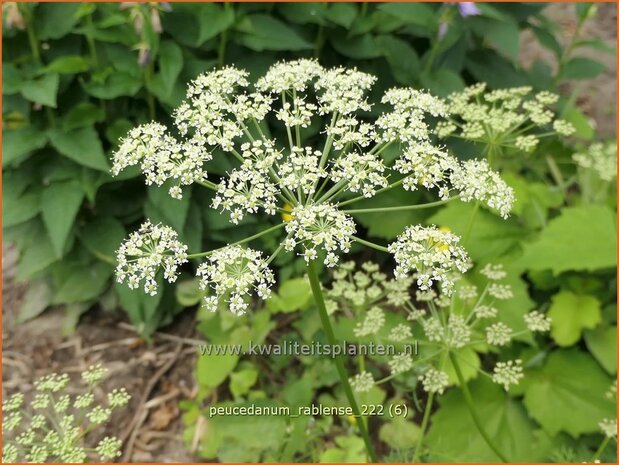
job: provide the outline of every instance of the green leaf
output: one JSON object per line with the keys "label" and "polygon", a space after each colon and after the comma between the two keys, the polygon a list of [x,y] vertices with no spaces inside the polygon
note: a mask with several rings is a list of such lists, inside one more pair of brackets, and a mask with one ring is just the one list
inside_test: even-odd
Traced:
{"label": "green leaf", "polygon": [[6,182],[5,180],[4,195],[2,199],[2,225],[4,228],[16,225],[24,222],[35,217],[40,212],[41,198],[41,194],[40,190],[28,190],[22,194],[16,197],[12,192],[7,190]]}
{"label": "green leaf", "polygon": [[86,127],[67,132],[56,130],[50,130],[49,135],[52,146],[60,153],[65,156],[80,164],[100,171],[109,172],[110,166],[107,158],[104,152],[98,135],[96,131],[93,127]]}
{"label": "green leaf", "polygon": [[330,3],[325,15],[327,19],[334,23],[349,29],[357,15],[357,5],[353,3]]}
{"label": "green leaf", "polygon": [[617,373],[617,326],[607,326],[605,327],[599,327],[593,330],[588,330],[584,332],[584,338],[588,349],[604,369],[609,373],[613,375]]}
{"label": "green leaf", "polygon": [[90,63],[85,58],[75,55],[77,56],[64,56],[56,59],[40,71],[43,73],[72,74],[84,72],[90,69]]}
{"label": "green leaf", "polygon": [[568,109],[562,114],[563,118],[574,126],[575,130],[575,136],[587,140],[593,139],[595,132],[593,125],[594,121],[577,108],[573,107]]}
{"label": "green leaf", "polygon": [[256,382],[258,378],[258,371],[251,369],[240,370],[242,371],[233,372],[230,376],[230,391],[235,398],[245,395]]}
{"label": "green leaf", "polygon": [[326,3],[302,2],[297,3],[289,2],[283,2],[278,5],[278,10],[284,17],[287,21],[298,24],[319,24],[324,25],[325,21],[324,17],[328,7]]}
{"label": "green leaf", "polygon": [[376,38],[376,42],[382,51],[390,66],[394,76],[399,83],[404,84],[412,84],[415,80],[419,71],[420,65],[419,58],[415,50],[406,42],[397,38],[392,35],[381,35]]}
{"label": "green leaf", "polygon": [[[544,453],[535,442],[534,425],[528,418],[521,404],[506,394],[503,389],[483,376],[470,384],[473,401],[478,415],[486,431],[498,448],[506,455],[510,462],[536,462],[544,457]],[[433,415],[430,429],[427,436],[427,443],[430,449],[429,462],[497,462],[499,459],[486,443],[476,428],[466,403],[460,390],[452,389],[440,398],[440,407]]]}
{"label": "green leaf", "polygon": [[472,26],[479,36],[483,38],[501,53],[515,63],[517,61],[520,49],[520,31],[518,25],[514,21],[508,20],[499,20],[481,17],[474,17],[469,19]]}
{"label": "green leaf", "polygon": [[160,46],[159,55],[159,72],[153,78],[152,86],[154,91],[160,99],[165,99],[171,93],[179,75],[183,67],[183,58],[181,49],[176,43],[169,41],[163,41]]}
{"label": "green leaf", "polygon": [[76,129],[94,125],[95,123],[103,121],[105,114],[101,107],[89,102],[80,102],[72,108],[62,120],[62,126],[64,131],[69,131]]}
{"label": "green leaf", "polygon": [[175,292],[176,298],[179,304],[184,307],[189,307],[197,305],[205,294],[205,292],[200,287],[200,281],[197,277],[193,279],[185,280],[178,283],[175,287]]}
{"label": "green leaf", "polygon": [[28,279],[40,272],[56,261],[56,255],[51,242],[45,234],[43,230],[37,234],[38,237],[28,246],[20,257],[17,272],[17,278],[20,280]]}
{"label": "green leaf", "polygon": [[113,266],[101,262],[97,262],[85,267],[79,265],[72,268],[72,271],[65,277],[54,297],[52,303],[55,304],[70,304],[80,302],[88,301],[101,295],[108,285],[113,271]]}
{"label": "green leaf", "polygon": [[294,51],[305,50],[313,48],[311,43],[308,42],[295,31],[284,23],[270,16],[262,14],[255,14],[248,16],[249,26],[240,40],[242,44],[251,49],[256,51],[271,50],[283,50]]}
{"label": "green leaf", "polygon": [[80,240],[93,255],[105,262],[115,264],[115,254],[126,234],[125,228],[121,222],[112,216],[101,216],[86,224],[79,234]]}
{"label": "green leaf", "polygon": [[225,7],[217,4],[202,4],[199,14],[199,34],[197,44],[199,46],[203,44],[210,39],[220,34],[231,26],[234,22],[234,10],[227,5]]}
{"label": "green leaf", "polygon": [[568,207],[563,209],[560,216],[551,220],[535,241],[524,244],[524,255],[516,262],[519,266],[533,270],[549,269],[556,273],[560,273],[569,270],[594,270],[615,267],[617,263],[616,254],[616,219],[615,214],[610,208],[599,205]]}
{"label": "green leaf", "polygon": [[444,68],[440,68],[432,71],[427,75],[422,75],[422,84],[435,95],[441,96],[446,96],[454,92],[462,90],[465,86],[465,84],[459,74],[449,69]]}
{"label": "green leaf", "polygon": [[171,185],[169,182],[161,186],[148,186],[148,201],[145,207],[146,216],[155,222],[162,222],[171,226],[177,231],[182,232],[187,219],[191,202],[191,189],[187,188],[183,189],[183,199],[178,199],[172,198],[168,192]]}
{"label": "green leaf", "polygon": [[[460,366],[463,377],[467,382],[477,377],[481,366],[481,361],[475,350],[469,347],[465,347],[457,350],[456,355],[460,363]],[[450,384],[459,385],[457,376],[451,360],[447,360],[444,370],[448,375]]]}
{"label": "green leaf", "polygon": [[569,346],[574,344],[580,340],[583,329],[593,329],[601,320],[600,302],[595,297],[587,295],[578,295],[568,291],[563,291],[552,296],[552,303],[547,315],[551,318],[551,335],[556,342],[561,346]]}
{"label": "green leaf", "polygon": [[82,85],[86,92],[97,98],[108,100],[114,99],[123,96],[133,97],[140,89],[143,83],[139,76],[135,76],[131,74],[123,72],[115,72],[106,77],[105,81],[101,82],[93,80]]}
{"label": "green leaf", "polygon": [[563,70],[560,76],[561,79],[592,79],[604,72],[606,68],[604,64],[598,61],[592,59],[581,57],[576,57],[568,61]]}
{"label": "green leaf", "polygon": [[505,254],[517,247],[526,233],[515,220],[504,220],[480,207],[474,214],[474,204],[457,201],[453,201],[427,220],[427,224],[434,224],[447,227],[455,233],[462,237],[468,229],[472,216],[473,221],[466,247],[468,253],[475,261],[490,260]]}
{"label": "green leaf", "polygon": [[27,289],[22,302],[19,307],[19,311],[16,320],[17,323],[22,323],[35,317],[42,313],[50,304],[53,292],[47,279],[39,279],[30,282]]}
{"label": "green leaf", "polygon": [[331,43],[334,48],[341,54],[354,59],[370,59],[379,57],[383,53],[372,35],[367,34],[350,37],[341,37],[339,36],[332,38]]}
{"label": "green leaf", "polygon": [[37,5],[34,13],[35,29],[38,39],[43,40],[54,39],[58,39],[70,33],[80,18],[76,15],[81,5],[78,3],[60,3],[56,4],[46,3],[42,3]]}
{"label": "green leaf", "polygon": [[420,3],[383,3],[378,6],[378,9],[387,13],[406,22],[406,23],[431,28],[435,27],[437,22],[434,11],[428,4]]}
{"label": "green leaf", "polygon": [[301,278],[286,280],[280,287],[276,295],[272,295],[271,300],[269,300],[267,305],[275,312],[280,312],[289,313],[306,307],[309,303],[312,297],[312,293],[310,285],[307,279]]}
{"label": "green leaf", "polygon": [[76,179],[71,181],[55,182],[45,189],[42,195],[41,205],[43,220],[47,230],[57,257],[61,257],[64,253],[65,246],[74,222],[75,218],[84,198],[84,193],[80,184]]}
{"label": "green leaf", "polygon": [[47,74],[36,79],[23,82],[21,86],[20,91],[24,98],[35,103],[54,108],[56,108],[56,101],[59,83],[59,74]]}
{"label": "green leaf", "polygon": [[6,166],[17,160],[25,157],[38,149],[44,147],[48,139],[46,133],[31,127],[14,130],[4,130],[2,134],[2,165]]}
{"label": "green leaf", "polygon": [[415,447],[420,437],[420,428],[416,424],[399,417],[397,417],[391,421],[386,423],[380,428],[379,435],[380,440],[386,443],[393,449],[409,449]]}
{"label": "green leaf", "polygon": [[326,449],[320,456],[320,463],[360,463],[366,461],[366,455],[364,443],[362,439],[356,436],[337,436],[335,440],[337,447]]}
{"label": "green leaf", "polygon": [[599,432],[598,423],[605,418],[613,418],[616,413],[614,404],[604,396],[611,384],[611,380],[591,357],[576,349],[552,351],[544,366],[538,369],[528,371],[525,389],[524,404],[532,417],[539,422],[549,434],[555,435],[562,430],[576,437],[582,434]]}
{"label": "green leaf", "polygon": [[225,381],[228,376],[233,370],[237,364],[239,359],[239,355],[227,354],[217,354],[213,353],[204,355],[199,354],[196,366],[196,379],[199,385],[208,388],[215,388]]}

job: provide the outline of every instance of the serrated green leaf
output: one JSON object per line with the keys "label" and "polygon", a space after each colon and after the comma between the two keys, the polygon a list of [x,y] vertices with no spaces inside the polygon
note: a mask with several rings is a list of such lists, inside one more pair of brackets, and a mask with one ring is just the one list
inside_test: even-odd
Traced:
{"label": "serrated green leaf", "polygon": [[51,107],[55,109],[59,83],[59,75],[50,73],[36,79],[26,81],[21,84],[20,91],[24,98],[32,102]]}
{"label": "serrated green leaf", "polygon": [[169,41],[163,41],[160,46],[159,55],[159,72],[153,77],[152,88],[159,98],[163,100],[169,96],[183,67],[183,57],[181,48],[176,43]]}
{"label": "serrated green leaf", "polygon": [[86,127],[67,132],[56,130],[50,130],[49,135],[52,146],[60,153],[65,156],[80,164],[100,171],[109,172],[110,166],[107,158],[104,152],[98,135],[96,131],[93,127]]}
{"label": "serrated green leaf", "polygon": [[605,418],[613,418],[616,412],[614,404],[604,396],[611,384],[611,380],[590,356],[576,349],[553,351],[542,368],[528,371],[525,389],[524,404],[532,417],[551,435],[564,431],[576,437],[582,434],[599,432],[598,423]]}
{"label": "serrated green leaf", "polygon": [[137,76],[123,72],[114,72],[107,77],[104,82],[92,81],[82,84],[85,91],[91,95],[98,98],[108,100],[114,99],[123,96],[133,97],[139,91],[143,84],[142,80]]}
{"label": "serrated green leaf", "polygon": [[561,346],[569,346],[574,344],[580,340],[583,329],[593,329],[601,320],[600,302],[595,297],[587,295],[578,295],[568,291],[563,291],[552,296],[552,303],[548,312],[551,322],[551,335],[556,342]]}
{"label": "serrated green leaf", "polygon": [[256,382],[258,378],[258,371],[251,369],[245,369],[240,371],[234,372],[230,375],[230,391],[235,398],[245,395]]}
{"label": "serrated green leaf", "polygon": [[105,118],[105,114],[101,107],[89,102],[80,102],[72,108],[62,120],[62,126],[64,131],[70,131],[76,129],[94,125],[96,123],[101,121]]}
{"label": "serrated green leaf", "polygon": [[57,257],[61,257],[64,253],[65,246],[74,222],[76,216],[84,197],[84,193],[79,182],[75,180],[70,181],[56,182],[45,189],[42,195],[41,207],[42,211],[43,221],[45,225]]}
{"label": "serrated green leaf", "polygon": [[420,437],[420,429],[418,425],[405,419],[400,417],[397,417],[391,421],[386,423],[380,428],[379,435],[380,440],[386,443],[393,449],[409,449],[415,447]]}
{"label": "serrated green leaf", "polygon": [[312,297],[312,292],[308,280],[301,278],[286,280],[280,287],[277,294],[271,296],[271,300],[267,303],[273,312],[282,312],[286,313],[295,311],[304,308],[308,305]]}
{"label": "serrated green leaf", "polygon": [[615,214],[610,208],[598,205],[563,208],[560,216],[551,220],[535,241],[524,244],[524,255],[516,261],[519,266],[533,270],[550,269],[556,273],[560,273],[568,270],[594,270],[615,267],[617,263],[616,254],[616,219]]}
{"label": "serrated green leaf", "polygon": [[[487,433],[496,445],[507,457],[510,462],[535,462],[544,457],[544,452],[535,443],[533,431],[534,425],[528,418],[521,404],[505,393],[502,388],[482,376],[470,384],[470,388],[477,413]],[[457,389],[452,389],[439,399],[440,407],[433,416],[431,426],[427,438],[430,462],[497,462],[499,459],[486,443],[476,427],[461,391]]]}
{"label": "serrated green leaf", "polygon": [[327,19],[334,23],[349,29],[357,15],[357,5],[354,3],[330,3],[325,15]]}
{"label": "serrated green leaf", "polygon": [[10,191],[6,191],[6,184],[4,188],[5,193],[2,199],[2,227],[8,227],[13,226],[24,222],[35,217],[40,212],[41,198],[41,194],[40,190],[29,190],[16,197]]}
{"label": "serrated green leaf", "polygon": [[184,307],[190,307],[198,304],[206,292],[200,289],[200,279],[195,278],[179,282],[175,287],[175,293],[178,303]]}

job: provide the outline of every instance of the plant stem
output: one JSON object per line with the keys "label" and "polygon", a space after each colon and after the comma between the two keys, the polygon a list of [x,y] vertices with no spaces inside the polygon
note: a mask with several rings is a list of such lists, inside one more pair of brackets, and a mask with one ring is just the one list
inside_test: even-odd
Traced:
{"label": "plant stem", "polygon": [[475,218],[479,209],[479,204],[480,204],[479,200],[477,200],[474,205],[474,207],[469,219],[467,226],[464,233],[462,237],[462,244],[464,247],[468,241],[469,237],[471,233]]}
{"label": "plant stem", "polygon": [[[377,458],[365,423],[355,398],[347,376],[346,370],[342,357],[335,357],[334,359],[338,373],[346,395],[355,416],[358,419],[357,424],[365,444],[366,450],[371,462],[377,462]],[[337,342],[326,308],[320,282],[316,270],[315,261],[310,261],[307,265],[307,271],[312,291],[319,313],[325,333],[330,344],[335,347]]]}
{"label": "plant stem", "polygon": [[611,438],[607,436],[606,436],[595,453],[592,459],[591,458],[591,463],[595,463],[600,457],[606,448],[609,443]]}
{"label": "plant stem", "polygon": [[239,245],[250,241],[260,237],[285,226],[285,223],[280,223],[260,232],[251,236],[245,238],[233,243],[226,246],[215,249],[205,252],[188,255],[187,258],[189,259],[205,257],[211,254],[215,251],[228,246]]}
{"label": "plant stem", "polygon": [[428,397],[425,408],[421,426],[419,439],[415,447],[415,451],[413,456],[412,463],[418,463],[424,436],[426,431],[429,420],[434,398],[434,392],[431,392]]}
{"label": "plant stem", "polygon": [[355,241],[379,251],[386,252],[388,253],[389,251],[387,247],[381,246],[377,244],[367,241],[356,236],[352,236],[352,237]]}
{"label": "plant stem", "polygon": [[508,460],[502,452],[498,449],[485,430],[475,408],[473,400],[470,392],[462,374],[459,364],[455,355],[453,352],[449,352],[449,357],[454,368],[457,377],[466,403],[476,427],[486,443],[499,458],[504,463],[508,463]]}
{"label": "plant stem", "polygon": [[360,209],[342,210],[346,213],[369,213],[390,212],[394,211],[415,210],[419,209],[430,208],[436,206],[442,205],[449,202],[454,199],[458,198],[458,196],[454,196],[447,199],[423,204],[410,205],[390,207],[382,207],[374,208]]}

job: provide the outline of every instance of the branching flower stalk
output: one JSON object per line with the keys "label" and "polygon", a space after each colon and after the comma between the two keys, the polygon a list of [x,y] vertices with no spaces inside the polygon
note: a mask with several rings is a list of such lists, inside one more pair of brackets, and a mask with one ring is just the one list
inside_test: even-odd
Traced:
{"label": "branching flower stalk", "polygon": [[[527,333],[546,332],[550,330],[550,319],[538,310],[525,315],[522,322],[523,330],[514,330],[504,322],[501,310],[502,303],[514,297],[511,287],[501,282],[508,275],[500,265],[487,264],[477,272],[486,284],[479,288],[467,282],[462,272],[468,269],[468,263],[464,260],[459,268],[453,267],[448,278],[441,276],[440,268],[435,265],[432,279],[443,278],[439,293],[422,271],[392,280],[380,271],[377,263],[365,262],[359,268],[352,262],[343,263],[334,273],[331,287],[326,290],[328,308],[335,317],[354,318],[357,322],[352,333],[362,342],[365,338],[397,344],[412,343],[416,327],[421,329],[421,336],[414,341],[421,347],[418,359],[403,351],[387,362],[389,374],[375,380],[373,373],[365,369],[350,379],[356,392],[363,392],[405,373],[415,372],[428,396],[414,458],[419,459],[433,400],[451,385],[458,384],[462,390],[473,420],[485,441],[502,461],[505,457],[486,432],[473,404],[461,367],[461,353],[483,347],[503,347]],[[497,361],[492,374],[475,367],[477,371],[507,390],[523,377],[522,360]],[[455,238],[447,231],[433,230],[431,241],[439,248],[445,248]],[[386,312],[398,314],[401,322],[387,324]],[[458,250],[453,249],[451,263],[458,265]],[[447,361],[453,370],[454,378],[446,371]],[[430,261],[421,251],[417,257]],[[395,277],[404,269],[396,267]],[[411,295],[411,288],[417,288],[415,294]]]}
{"label": "branching flower stalk", "polygon": [[[337,267],[341,255],[348,253],[354,243],[394,254],[396,264],[395,275],[401,283],[413,284],[408,277],[414,275],[420,289],[440,288],[446,296],[453,292],[452,272],[465,272],[469,265],[465,250],[458,245],[459,237],[433,227],[410,226],[389,246],[379,246],[358,236],[354,215],[371,212],[386,214],[396,211],[432,207],[455,200],[477,202],[506,219],[514,200],[513,192],[484,159],[460,161],[435,141],[435,120],[444,121],[449,117],[449,104],[425,92],[409,88],[392,88],[383,95],[382,102],[391,108],[370,122],[358,115],[372,108],[366,96],[377,78],[353,68],[323,68],[317,61],[304,59],[274,64],[252,87],[246,71],[229,66],[200,76],[189,84],[186,100],[174,111],[176,134],[154,121],[131,130],[115,154],[112,171],[115,175],[131,165],[139,165],[149,185],[166,186],[171,196],[178,199],[193,184],[212,190],[212,207],[228,215],[231,223],[238,224],[248,215],[261,214],[274,219],[276,224],[233,244],[212,251],[190,253],[167,226],[146,224],[120,247],[117,279],[133,288],[143,285],[146,293],[157,293],[156,273],[163,266],[166,280],[174,282],[179,268],[190,259],[204,259],[197,269],[202,288],[210,290],[204,302],[211,311],[226,307],[237,316],[249,311],[252,295],[267,299],[275,279],[269,265],[279,253],[295,252],[305,260],[326,335],[334,334],[321,302],[323,298],[316,269],[319,260],[328,268]],[[355,209],[353,204],[397,188],[412,192],[422,188],[435,192],[438,200],[419,204]],[[249,242],[283,229],[280,245],[270,257],[244,246]],[[212,180],[207,168],[215,150],[228,154],[234,166],[226,175]],[[345,393],[351,391],[343,360],[336,362]],[[363,421],[358,421],[370,459],[376,458]],[[384,151],[395,146],[400,154],[388,164],[383,157]],[[321,122],[324,129],[317,136],[306,136],[307,129]],[[356,399],[351,393],[348,399],[353,407]]]}
{"label": "branching flower stalk", "polygon": [[82,379],[88,388],[85,393],[75,396],[65,393],[69,384],[69,377],[65,374],[53,374],[45,376],[35,383],[35,396],[28,403],[22,393],[14,394],[4,401],[2,406],[3,418],[2,428],[3,434],[2,463],[42,463],[46,462],[69,463],[83,463],[95,455],[106,463],[119,456],[122,443],[119,439],[109,436],[102,439],[94,449],[86,447],[85,440],[89,434],[109,421],[115,409],[125,406],[131,398],[124,388],[114,390],[107,395],[106,402],[97,406],[93,390],[107,376],[107,370],[98,364],[82,373]]}

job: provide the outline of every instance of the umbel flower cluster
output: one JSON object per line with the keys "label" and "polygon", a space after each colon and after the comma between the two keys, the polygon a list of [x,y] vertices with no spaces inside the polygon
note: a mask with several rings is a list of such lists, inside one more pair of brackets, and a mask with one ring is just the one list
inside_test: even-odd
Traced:
{"label": "umbel flower cluster", "polygon": [[[213,291],[205,303],[213,311],[223,300],[236,315],[245,312],[252,293],[266,299],[274,279],[267,265],[282,250],[299,253],[308,263],[318,259],[334,268],[353,243],[370,244],[356,236],[355,210],[349,205],[399,187],[411,191],[423,188],[434,191],[442,203],[458,198],[466,202],[475,201],[507,218],[514,200],[513,191],[483,159],[462,162],[435,141],[435,120],[452,121],[453,105],[422,91],[409,88],[388,89],[381,100],[389,109],[371,121],[362,116],[372,108],[366,96],[377,78],[353,68],[324,68],[315,61],[305,59],[275,64],[252,86],[246,71],[229,66],[202,75],[189,84],[186,100],[174,111],[175,129],[171,131],[154,122],[135,128],[124,138],[114,156],[112,172],[116,175],[129,166],[138,165],[145,174],[147,184],[170,185],[170,196],[180,199],[189,184],[197,184],[213,191],[212,205],[236,225],[248,215],[258,213],[272,217],[279,224],[264,231],[285,230],[281,245],[270,258],[252,249],[240,248],[240,244],[259,237],[262,233],[220,250],[190,255],[168,226],[145,224],[122,245],[118,255],[117,279],[133,288],[142,284],[149,295],[157,292],[156,269],[163,266],[167,281],[174,281],[180,265],[192,258],[207,258],[198,271],[203,287]],[[455,236],[419,226],[407,229],[389,249],[397,263],[396,276],[401,280],[414,271],[422,289],[437,283],[448,293],[451,285],[448,275],[451,270],[465,271],[467,259]],[[228,156],[235,167],[224,176],[212,177],[208,172],[208,163],[214,156]],[[391,145],[400,154],[388,164],[382,153]],[[436,201],[414,205],[395,206],[400,210],[433,207]],[[309,126],[324,125],[318,135],[307,135]],[[387,252],[387,247],[373,246]]]}
{"label": "umbel flower cluster", "polygon": [[485,83],[479,83],[449,96],[445,105],[450,116],[444,121],[439,122],[436,128],[436,133],[440,138],[455,137],[482,144],[489,150],[515,150],[519,152],[533,152],[542,138],[554,135],[569,136],[576,130],[568,121],[557,119],[550,107],[558,101],[559,95],[544,90],[533,95],[532,88],[527,86],[487,91]]}
{"label": "umbel flower cluster", "polygon": [[[514,297],[511,287],[500,282],[507,276],[501,265],[486,265],[479,271],[485,282],[481,288],[467,283],[461,274],[451,274],[455,289],[452,294],[439,293],[431,288],[418,287],[414,297],[410,293],[410,281],[404,284],[398,280],[389,278],[378,270],[378,265],[368,261],[356,269],[354,262],[344,264],[335,272],[331,288],[327,290],[330,312],[341,317],[351,317],[358,320],[352,334],[361,340],[369,336],[384,343],[395,344],[401,343],[412,344],[416,340],[421,349],[419,354],[407,353],[403,350],[387,361],[388,375],[375,381],[374,374],[367,370],[357,374],[350,381],[356,391],[363,392],[370,390],[373,386],[403,373],[412,372],[418,376],[421,385],[426,392],[440,394],[455,381],[449,376],[449,352],[458,358],[468,350],[479,348],[500,347],[510,344],[512,340],[529,332],[546,332],[550,330],[550,319],[539,311],[532,311],[523,316],[525,330],[515,331],[502,320],[501,303]],[[523,377],[522,360],[497,361],[492,372],[487,374],[493,381],[507,390]],[[396,324],[393,319],[386,316],[390,312],[400,315],[400,322]]]}
{"label": "umbel flower cluster", "polygon": [[576,152],[572,157],[574,161],[580,168],[594,172],[602,181],[611,182],[617,177],[617,148],[616,143],[611,142],[606,144],[597,142],[591,145],[586,152]]}
{"label": "umbel flower cluster", "polygon": [[82,379],[88,388],[85,393],[78,395],[67,394],[70,380],[66,374],[53,374],[45,376],[35,383],[35,393],[33,398],[27,402],[22,392],[15,394],[3,401],[2,408],[2,463],[42,463],[46,462],[67,463],[84,463],[97,457],[102,461],[109,462],[119,456],[122,442],[114,437],[105,437],[93,448],[86,447],[85,438],[91,431],[102,426],[109,421],[115,409],[125,406],[131,398],[124,388],[115,390],[107,394],[106,402],[100,404],[95,400],[94,389],[107,375],[107,370],[98,364],[82,373]]}

